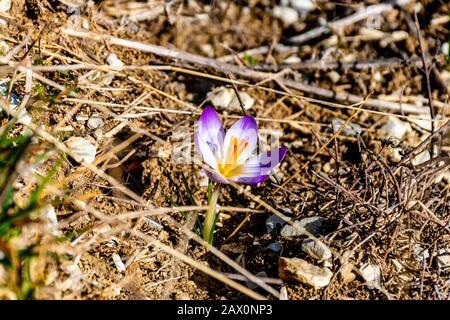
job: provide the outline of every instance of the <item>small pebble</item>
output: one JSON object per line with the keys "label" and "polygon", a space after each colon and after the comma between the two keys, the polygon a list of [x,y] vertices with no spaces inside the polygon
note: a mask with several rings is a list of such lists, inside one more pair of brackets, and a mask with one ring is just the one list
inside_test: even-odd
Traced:
{"label": "small pebble", "polygon": [[316,9],[317,6],[313,0],[290,0],[292,7],[298,11],[299,12],[303,13],[307,13]]}
{"label": "small pebble", "polygon": [[337,72],[333,70],[333,71],[328,72],[327,75],[333,83],[335,83],[339,82],[340,78],[340,74]]}
{"label": "small pebble", "polygon": [[417,261],[422,262],[425,258],[425,260],[430,257],[429,251],[428,249],[424,249],[418,245],[413,245],[412,252],[413,250],[413,254]]}
{"label": "small pebble", "polygon": [[322,242],[312,239],[308,238],[303,240],[302,245],[302,250],[314,259],[321,261],[324,260],[331,258],[332,254],[330,249],[329,249],[327,245]]}
{"label": "small pebble", "polygon": [[119,272],[121,272],[125,271],[126,267],[121,258],[117,253],[114,253],[112,256],[113,261],[116,268]]}
{"label": "small pebble", "polygon": [[10,10],[11,8],[11,0],[0,0],[0,12],[3,12],[4,13]]}
{"label": "small pebble", "polygon": [[338,274],[338,278],[341,283],[344,284],[352,282],[356,277],[355,273],[353,273],[353,264],[349,263],[345,263],[341,268]]}
{"label": "small pebble", "polygon": [[278,227],[276,226],[284,226],[287,222],[275,214],[273,214],[267,218],[265,223],[267,232],[270,233]]}
{"label": "small pebble", "polygon": [[443,254],[436,257],[436,263],[439,269],[443,270],[444,271],[450,271],[450,254]]}
{"label": "small pebble", "polygon": [[[235,92],[232,88],[221,87],[208,93],[207,97],[215,107],[227,110],[234,111],[241,111],[240,103]],[[251,109],[253,106],[255,101],[249,94],[245,92],[239,91],[239,95],[241,99],[244,109],[247,110]]]}
{"label": "small pebble", "polygon": [[285,238],[288,237],[296,237],[304,234],[303,228],[310,233],[315,234],[319,234],[323,226],[324,220],[321,216],[314,216],[312,217],[303,218],[299,221],[294,221],[294,225],[286,224],[281,231],[281,236]]}
{"label": "small pebble", "polygon": [[279,261],[279,274],[280,278],[287,281],[291,280],[300,282],[309,286],[316,288],[326,287],[329,283],[333,275],[330,269],[323,267],[319,267],[312,264],[302,259],[296,258],[286,258],[282,257]]}
{"label": "small pebble", "polygon": [[411,132],[413,130],[412,129],[409,123],[401,120],[396,117],[392,116],[389,116],[388,120],[381,128],[381,130],[385,132],[387,137],[394,137],[400,139],[402,139],[407,132]]}
{"label": "small pebble", "polygon": [[430,154],[431,153],[427,150],[425,150],[423,151],[413,158],[411,160],[411,164],[415,166],[417,166],[431,159]]}
{"label": "small pebble", "polygon": [[286,26],[288,26],[298,21],[299,17],[298,12],[294,9],[290,7],[286,6],[275,6],[273,10],[273,15],[277,18],[281,19]]}
{"label": "small pebble", "polygon": [[[342,133],[346,135],[353,136],[357,136],[362,133],[362,128],[360,125],[350,122],[349,123],[345,125],[341,132]],[[337,118],[333,118],[332,121],[332,127],[335,133],[345,122],[345,121],[341,119]]]}
{"label": "small pebble", "polygon": [[441,47],[441,51],[445,56],[449,56],[450,54],[449,46],[449,42],[444,42]]}
{"label": "small pebble", "polygon": [[114,70],[119,71],[123,70],[124,65],[122,61],[119,59],[115,53],[111,53],[107,56],[106,60],[109,66]]}
{"label": "small pebble", "polygon": [[290,56],[284,60],[283,61],[284,64],[296,64],[301,62],[301,60],[299,56],[295,55],[292,55]]}
{"label": "small pebble", "polygon": [[82,164],[88,164],[93,162],[95,158],[96,154],[96,147],[86,139],[79,137],[71,137],[65,142],[68,147],[72,152],[71,156],[75,159],[74,160]]}
{"label": "small pebble", "polygon": [[366,282],[367,288],[372,289],[379,288],[381,284],[381,271],[379,266],[378,265],[370,264],[366,264],[360,268],[360,271],[363,278]]}
{"label": "small pebble", "polygon": [[104,125],[104,121],[103,120],[100,116],[96,116],[94,115],[90,117],[87,123],[87,127],[92,130],[96,129],[103,126]]}

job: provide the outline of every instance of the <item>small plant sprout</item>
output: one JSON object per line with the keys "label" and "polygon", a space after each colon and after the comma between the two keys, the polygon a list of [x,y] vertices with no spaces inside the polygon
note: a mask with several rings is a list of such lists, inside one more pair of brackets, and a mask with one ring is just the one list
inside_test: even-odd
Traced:
{"label": "small plant sprout", "polygon": [[201,156],[205,165],[203,169],[207,176],[218,185],[209,197],[209,208],[206,213],[203,225],[202,235],[204,240],[212,244],[214,227],[216,220],[216,212],[215,208],[217,203],[221,184],[228,184],[232,181],[237,183],[254,184],[262,182],[268,177],[270,173],[284,158],[286,151],[286,147],[277,147],[273,148],[269,151],[256,154],[258,142],[258,130],[256,120],[252,117],[247,115],[236,121],[226,133],[223,127],[220,119],[213,107],[207,106],[200,116],[198,123],[195,129],[194,136],[196,152]]}

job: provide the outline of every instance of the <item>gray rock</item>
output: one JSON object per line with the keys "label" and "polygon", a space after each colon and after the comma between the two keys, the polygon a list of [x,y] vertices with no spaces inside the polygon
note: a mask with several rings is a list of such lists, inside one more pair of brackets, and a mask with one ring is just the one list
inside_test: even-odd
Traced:
{"label": "gray rock", "polygon": [[379,266],[378,265],[370,264],[366,264],[360,268],[361,275],[366,282],[367,287],[370,289],[380,288],[381,282],[381,270]]}
{"label": "gray rock", "polygon": [[450,271],[450,254],[444,254],[436,257],[436,263],[439,269],[446,271]]}
{"label": "gray rock", "polygon": [[323,226],[324,219],[319,216],[314,216],[312,217],[304,218],[299,221],[295,221],[293,226],[289,224],[283,227],[281,231],[281,236],[285,238],[288,237],[295,237],[300,236],[305,234],[304,231],[305,230],[313,234],[319,234]]}
{"label": "gray rock", "polygon": [[355,273],[353,273],[353,264],[349,263],[345,263],[341,268],[338,274],[338,278],[341,283],[344,284],[352,282],[356,277]]}
{"label": "gray rock", "polygon": [[[353,136],[357,136],[362,133],[362,128],[360,125],[350,122],[342,129],[342,133],[346,135]],[[336,131],[346,122],[343,120],[338,118],[334,118],[333,120],[332,118],[332,127],[334,131]]]}
{"label": "gray rock", "polygon": [[280,278],[287,281],[291,280],[300,282],[309,286],[316,288],[326,287],[329,283],[333,275],[330,269],[323,267],[319,267],[309,263],[303,259],[295,258],[286,258],[282,257],[279,261],[279,274]]}
{"label": "gray rock", "polygon": [[103,119],[99,116],[94,115],[90,117],[87,123],[87,127],[92,130],[102,127],[104,124],[104,123]]}
{"label": "gray rock", "polygon": [[82,164],[88,164],[93,162],[95,158],[96,152],[96,147],[92,143],[85,139],[80,137],[71,137],[65,142],[67,146],[71,149],[72,154],[71,155],[76,161]]}
{"label": "gray rock", "polygon": [[277,252],[281,251],[282,247],[281,243],[279,242],[273,242],[270,244],[265,248],[272,250],[272,251]]}
{"label": "gray rock", "polygon": [[[239,99],[238,99],[236,94],[232,88],[220,87],[208,93],[207,97],[215,107],[227,110],[237,111],[241,110]],[[239,91],[239,96],[241,99],[244,109],[247,110],[251,109],[253,106],[255,101],[249,94],[245,92]]]}
{"label": "gray rock", "polygon": [[412,129],[409,123],[401,120],[394,116],[390,116],[387,121],[381,128],[381,130],[385,132],[387,137],[394,137],[400,139],[402,139],[407,132],[411,132],[413,130]]}
{"label": "gray rock", "polygon": [[330,250],[327,245],[326,245],[322,242],[316,240],[314,239],[308,238],[302,241],[302,250],[310,256],[315,259],[320,261],[325,260],[331,258],[332,254]]}
{"label": "gray rock", "polygon": [[268,233],[272,232],[278,226],[284,226],[287,222],[275,214],[273,214],[267,218],[265,223],[266,227]]}
{"label": "gray rock", "polygon": [[424,258],[425,260],[430,257],[429,250],[427,249],[423,249],[421,246],[417,245],[413,245],[412,251],[413,249],[413,254],[417,261],[422,262],[423,262]]}

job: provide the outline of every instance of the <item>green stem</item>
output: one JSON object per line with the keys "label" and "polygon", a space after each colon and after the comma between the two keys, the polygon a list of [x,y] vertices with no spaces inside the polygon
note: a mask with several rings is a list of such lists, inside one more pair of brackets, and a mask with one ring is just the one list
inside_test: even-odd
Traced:
{"label": "green stem", "polygon": [[215,191],[211,195],[209,203],[209,207],[205,215],[202,232],[203,238],[206,241],[210,244],[212,244],[213,240],[213,236],[216,219],[216,207],[220,191],[220,184],[219,184]]}

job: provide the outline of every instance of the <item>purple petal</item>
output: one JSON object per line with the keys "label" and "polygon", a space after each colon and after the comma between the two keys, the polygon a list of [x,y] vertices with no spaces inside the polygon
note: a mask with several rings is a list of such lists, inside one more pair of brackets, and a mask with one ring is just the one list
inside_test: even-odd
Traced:
{"label": "purple petal", "polygon": [[286,147],[282,147],[280,148],[274,148],[267,152],[261,154],[257,156],[257,161],[258,161],[260,165],[262,170],[268,173],[274,169],[284,158],[286,154],[287,149]]}
{"label": "purple petal", "polygon": [[217,166],[217,160],[222,155],[220,155],[223,145],[224,137],[225,135],[223,127],[219,117],[214,108],[208,106],[203,111],[199,118],[199,120],[195,129],[194,136],[195,147],[198,154],[203,157],[203,160],[210,166],[215,169]]}
{"label": "purple petal", "polygon": [[241,167],[239,171],[238,175],[229,178],[234,181],[246,183],[256,183],[260,182],[265,179],[276,166],[282,161],[285,156],[287,150],[284,146],[280,148],[274,148],[269,151],[253,157],[246,161]]}
{"label": "purple petal", "polygon": [[233,148],[232,141],[240,141],[244,142],[245,147],[239,153],[236,160],[237,163],[242,163],[249,158],[256,148],[258,139],[258,130],[256,121],[253,117],[249,116],[244,116],[233,124],[231,128],[227,131],[224,140],[224,158],[221,158],[226,165],[231,160],[226,158],[230,147]]}
{"label": "purple petal", "polygon": [[203,168],[204,173],[212,180],[218,183],[229,184],[229,181],[224,177],[218,173],[213,171],[211,171],[205,168]]}
{"label": "purple petal", "polygon": [[235,181],[238,182],[248,184],[256,184],[261,182],[265,180],[268,176],[269,175],[259,175],[261,176],[251,177],[253,178],[244,177],[236,178]]}

